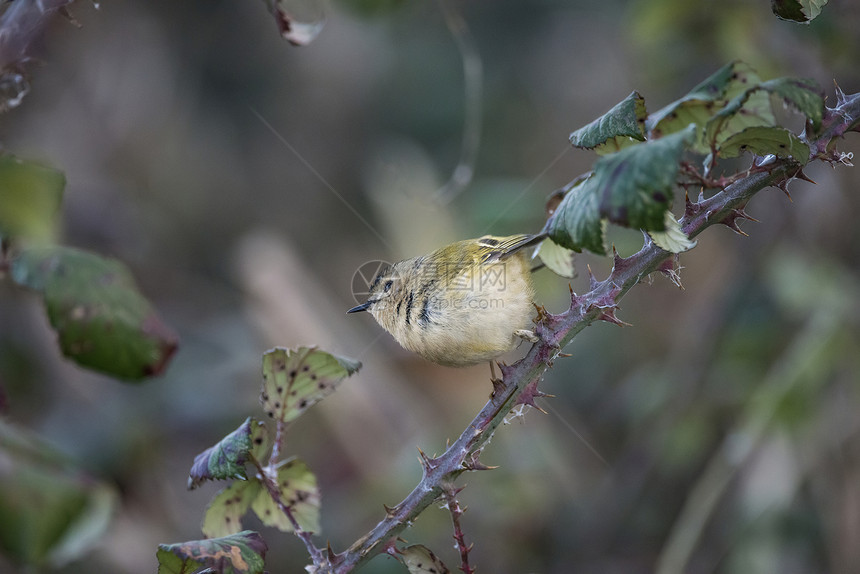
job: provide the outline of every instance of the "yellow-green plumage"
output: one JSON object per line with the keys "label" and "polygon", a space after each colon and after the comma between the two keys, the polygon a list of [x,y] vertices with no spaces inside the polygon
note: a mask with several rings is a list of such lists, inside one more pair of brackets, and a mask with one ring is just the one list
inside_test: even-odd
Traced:
{"label": "yellow-green plumage", "polygon": [[427,255],[402,261],[380,272],[372,284],[367,302],[349,311],[368,310],[381,325],[404,347],[431,361],[448,366],[465,366],[490,360],[512,349],[516,343],[515,331],[526,328],[533,312],[533,290],[528,261],[522,249],[541,240],[543,236],[515,235],[507,237],[488,236],[457,242],[441,248]]}

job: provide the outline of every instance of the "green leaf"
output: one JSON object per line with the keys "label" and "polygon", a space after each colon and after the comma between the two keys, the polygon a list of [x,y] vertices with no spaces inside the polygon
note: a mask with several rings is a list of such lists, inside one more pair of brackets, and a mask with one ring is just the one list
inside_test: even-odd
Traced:
{"label": "green leaf", "polygon": [[807,117],[816,131],[820,128],[823,117],[825,105],[824,98],[824,92],[815,80],[799,78],[779,78],[762,83],[760,88],[782,99],[787,105],[791,105],[799,112]]}
{"label": "green leaf", "polygon": [[208,538],[215,538],[237,533],[242,529],[241,520],[249,508],[251,503],[264,489],[259,481],[253,478],[246,481],[237,481],[220,491],[211,501],[204,515],[202,526],[202,532]]}
{"label": "green leaf", "polygon": [[8,154],[2,154],[0,158],[0,235],[15,238],[21,238],[35,244],[50,243],[56,234],[59,212],[66,178],[62,172],[33,162],[27,162]]}
{"label": "green leaf", "polygon": [[570,135],[570,140],[573,146],[586,149],[593,149],[597,148],[597,152],[602,154],[614,152],[640,141],[645,141],[644,124],[647,113],[644,100],[640,94],[634,91],[626,98],[606,113],[586,126],[577,130]]}
{"label": "green leaf", "polygon": [[407,568],[410,574],[450,574],[450,571],[444,563],[430,550],[425,546],[416,544],[406,547],[398,551],[399,556],[401,560]]}
{"label": "green leaf", "polygon": [[688,94],[664,107],[647,118],[646,127],[650,137],[660,137],[686,129],[691,123],[696,125],[696,137],[692,149],[699,153],[707,153],[710,149],[703,137],[703,128],[715,113],[723,107],[730,100],[746,90],[751,85],[757,85],[760,81],[756,72],[748,65],[739,61],[735,61],[723,67],[691,90]]}
{"label": "green leaf", "polygon": [[270,417],[283,422],[293,421],[306,410],[332,392],[341,381],[359,370],[362,364],[354,360],[336,356],[312,347],[301,347],[297,349],[274,348],[263,355],[263,389],[261,397],[264,410]]}
{"label": "green leaf", "polygon": [[174,544],[160,544],[157,552],[158,574],[189,574],[196,571],[201,567],[208,567],[222,574],[262,574],[265,566],[264,560],[267,549],[267,545],[258,533],[246,530],[236,534],[219,538],[191,541]]}
{"label": "green leaf", "polygon": [[807,24],[818,16],[822,10],[823,6],[827,4],[828,0],[771,0],[772,10],[777,17],[784,20]]}
{"label": "green leaf", "polygon": [[671,205],[682,155],[695,133],[695,126],[689,126],[686,130],[605,156],[596,162],[594,170],[594,185],[600,198],[599,207],[601,216],[614,223],[633,228],[661,231],[665,228],[664,213]]}
{"label": "green leaf", "polygon": [[[293,516],[304,531],[320,533],[319,519],[321,499],[316,477],[310,470],[306,463],[297,459],[290,459],[279,465],[277,477],[280,499],[290,510]],[[293,526],[286,515],[265,489],[262,489],[252,503],[251,508],[265,525],[275,527],[285,532],[293,532]]]}
{"label": "green leaf", "polygon": [[80,365],[131,381],[160,374],[165,368],[177,346],[177,336],[162,321],[150,304],[137,290],[133,279],[125,266],[116,261],[68,247],[44,247],[24,250],[11,263],[11,275],[14,282],[41,292],[52,327],[57,331],[62,352]]}
{"label": "green leaf", "polygon": [[824,110],[824,99],[822,89],[811,79],[779,78],[750,87],[731,101],[710,120],[705,128],[705,136],[708,143],[718,147],[725,141],[748,128],[761,126],[772,127],[776,125],[771,99],[771,95],[781,98],[786,105],[790,105],[806,116],[816,130],[820,127]]}
{"label": "green leaf", "polygon": [[736,157],[748,151],[761,156],[771,154],[781,157],[792,157],[803,165],[808,162],[810,151],[808,146],[797,136],[784,128],[776,127],[754,127],[746,129],[724,141],[719,147],[719,156],[727,158]]}
{"label": "green leaf", "polygon": [[696,246],[696,241],[689,239],[682,230],[679,223],[674,217],[671,211],[666,211],[664,216],[665,226],[665,231],[660,232],[656,231],[649,232],[649,235],[657,246],[666,251],[673,253],[680,253],[691,249]]}
{"label": "green leaf", "polygon": [[559,245],[547,238],[540,244],[535,252],[540,258],[546,267],[558,275],[567,278],[574,278],[576,274],[574,259],[575,252]]}
{"label": "green leaf", "polygon": [[253,458],[259,461],[263,459],[268,447],[267,440],[268,436],[264,424],[249,417],[239,427],[216,444],[195,457],[189,476],[188,485],[189,490],[195,488],[207,480],[240,479],[246,479],[245,464]]}
{"label": "green leaf", "polygon": [[599,197],[596,183],[597,179],[593,175],[577,183],[568,191],[547,223],[545,230],[552,241],[561,246],[579,252],[585,249],[604,256],[607,252],[605,241],[606,221],[601,218],[599,206]]}
{"label": "green leaf", "polygon": [[773,112],[769,94],[759,84],[746,90],[734,98],[708,121],[705,127],[704,136],[708,146],[718,147],[723,141],[749,127],[766,126],[774,126],[776,122]]}
{"label": "green leaf", "polygon": [[37,568],[46,567],[58,568],[82,556],[103,538],[117,505],[118,495],[112,486],[95,480],[67,462],[62,455],[36,437],[0,420],[0,525],[0,553],[16,566]]}

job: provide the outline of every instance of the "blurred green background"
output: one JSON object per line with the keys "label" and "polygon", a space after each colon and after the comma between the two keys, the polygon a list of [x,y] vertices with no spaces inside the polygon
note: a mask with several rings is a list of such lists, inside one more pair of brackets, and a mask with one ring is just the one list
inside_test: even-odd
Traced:
{"label": "blurred green background", "polygon": [[[87,558],[64,566],[62,572],[152,573],[157,543],[199,538],[201,516],[217,485],[185,491],[192,457],[259,412],[260,357],[269,347],[311,344],[364,361],[364,369],[292,427],[286,449],[306,460],[321,481],[323,536],[339,552],[371,528],[420,478],[416,447],[439,454],[483,405],[491,387],[486,366],[460,370],[433,366],[399,348],[368,316],[347,316],[354,271],[367,261],[412,257],[456,239],[539,230],[546,196],[590,167],[594,155],[569,148],[567,136],[637,89],[654,112],[734,58],[745,59],[766,78],[790,75],[816,78],[832,97],[834,78],[846,92],[860,92],[860,4],[833,0],[810,26],[777,21],[767,1],[449,2],[469,26],[483,67],[482,133],[473,182],[448,203],[434,199],[459,161],[465,106],[462,58],[438,2],[330,2],[326,27],[311,45],[296,49],[281,39],[263,1],[74,3],[79,29],[58,17],[38,47],[29,96],[0,122],[2,145],[19,156],[43,160],[64,171],[68,181],[63,208],[63,241],[127,262],[142,289],[182,338],[167,375],[136,387],[85,371],[61,358],[37,297],[0,282],[0,376],[7,420],[34,431],[91,475],[116,485],[120,503],[107,533]],[[478,571],[496,573],[643,573],[655,571],[697,573],[860,572],[860,410],[858,176],[854,169],[809,168],[816,185],[793,182],[791,204],[778,189],[761,192],[746,209],[762,223],[745,225],[749,239],[719,227],[703,234],[695,251],[681,256],[683,292],[661,277],[632,290],[618,316],[634,327],[594,326],[579,335],[545,378],[547,416],[534,412],[498,431],[482,460],[500,469],[463,477],[464,528]],[[449,514],[431,507],[402,537],[433,549],[454,569]],[[307,554],[295,537],[264,528],[270,572],[303,572]],[[543,271],[537,274],[539,301],[555,312],[566,309],[568,282]],[[612,231],[623,255],[639,249],[641,235]],[[377,557],[366,572],[404,572],[391,558]],[[606,275],[608,262],[582,255],[599,277]],[[860,150],[860,138],[850,135],[841,149]],[[587,291],[587,277],[578,277],[572,288]],[[0,573],[17,571],[0,557]]]}

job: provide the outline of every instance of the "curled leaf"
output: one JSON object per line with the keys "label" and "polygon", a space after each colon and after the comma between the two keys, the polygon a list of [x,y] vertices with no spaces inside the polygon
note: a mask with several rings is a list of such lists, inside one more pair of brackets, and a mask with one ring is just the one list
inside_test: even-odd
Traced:
{"label": "curled leaf", "polygon": [[817,17],[829,0],[771,0],[772,10],[775,15],[780,19],[800,23],[807,24]]}
{"label": "curled leaf", "polygon": [[645,140],[644,125],[647,114],[644,100],[640,94],[635,91],[606,113],[586,126],[577,130],[570,135],[571,144],[576,147],[586,149],[593,149],[602,154],[615,152],[623,148]]}
{"label": "curled leaf", "polygon": [[546,267],[558,275],[567,278],[574,278],[576,274],[574,258],[575,252],[557,244],[550,239],[546,239],[540,244],[534,254],[539,257]]}
{"label": "curled leaf", "polygon": [[681,229],[680,225],[671,212],[667,210],[665,214],[665,230],[661,232],[655,231],[649,232],[649,235],[657,246],[666,251],[673,253],[680,253],[691,249],[696,246],[696,241],[689,239],[685,233]]}
{"label": "curled leaf", "polygon": [[188,485],[189,490],[195,488],[207,480],[219,480],[235,478],[246,479],[245,465],[253,456],[257,461],[263,458],[268,447],[265,425],[249,416],[243,424],[216,444],[195,457],[189,476]]}

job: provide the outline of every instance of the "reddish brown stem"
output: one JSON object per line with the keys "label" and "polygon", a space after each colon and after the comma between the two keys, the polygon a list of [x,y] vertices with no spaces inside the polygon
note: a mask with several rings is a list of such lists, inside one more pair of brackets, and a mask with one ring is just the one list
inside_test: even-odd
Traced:
{"label": "reddish brown stem", "polygon": [[454,532],[454,537],[461,561],[460,570],[465,574],[474,574],[476,570],[469,565],[469,553],[474,545],[466,545],[465,538],[460,523],[460,519],[465,509],[460,507],[459,503],[456,496],[463,488],[457,489],[450,487],[445,490],[444,496],[447,507],[451,515]]}

